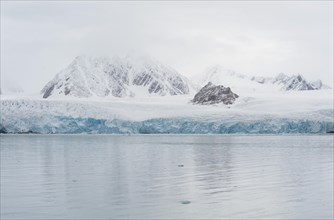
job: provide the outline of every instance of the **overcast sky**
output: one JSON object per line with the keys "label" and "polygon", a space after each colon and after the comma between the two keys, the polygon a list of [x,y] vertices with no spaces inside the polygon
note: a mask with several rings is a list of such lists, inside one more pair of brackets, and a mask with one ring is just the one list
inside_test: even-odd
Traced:
{"label": "overcast sky", "polygon": [[125,2],[107,1],[95,2],[82,1],[62,2],[35,2],[23,1],[8,2],[1,1],[1,74],[2,84],[15,80],[27,92],[39,91],[58,72],[69,64],[75,56],[82,54],[90,56],[112,56],[116,54],[122,55],[129,51],[145,53],[173,67],[181,73],[188,76],[200,73],[208,66],[218,64],[245,74],[271,76],[281,72],[292,74],[301,73],[310,80],[321,79],[332,86],[333,80],[333,1],[257,2],[253,1],[237,2],[222,1],[204,2],[135,2],[131,1]]}

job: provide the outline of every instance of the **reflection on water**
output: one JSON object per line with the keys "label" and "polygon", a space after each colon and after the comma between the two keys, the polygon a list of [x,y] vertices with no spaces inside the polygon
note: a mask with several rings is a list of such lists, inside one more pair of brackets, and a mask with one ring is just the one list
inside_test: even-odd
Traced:
{"label": "reflection on water", "polygon": [[50,218],[80,218],[119,218],[199,218],[203,219],[222,218],[273,218],[306,219],[333,218],[333,136],[182,136],[154,135],[136,136],[80,135],[76,136],[48,135],[1,136],[1,218],[41,219]]}

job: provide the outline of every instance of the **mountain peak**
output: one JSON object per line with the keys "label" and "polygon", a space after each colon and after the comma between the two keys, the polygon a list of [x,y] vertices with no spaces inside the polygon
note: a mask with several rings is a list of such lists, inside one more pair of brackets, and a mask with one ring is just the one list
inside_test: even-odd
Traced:
{"label": "mountain peak", "polygon": [[86,97],[96,96],[101,97],[112,96],[116,97],[135,96],[138,91],[138,87],[142,87],[141,92],[146,91],[146,95],[154,94],[162,96],[167,95],[172,95],[189,94],[189,89],[188,80],[173,69],[164,65],[159,62],[147,57],[135,56],[128,56],[124,58],[114,57],[112,59],[105,57],[94,58],[83,56],[77,56],[70,65],[55,76],[42,90],[43,98],[47,98],[51,96],[63,96]]}

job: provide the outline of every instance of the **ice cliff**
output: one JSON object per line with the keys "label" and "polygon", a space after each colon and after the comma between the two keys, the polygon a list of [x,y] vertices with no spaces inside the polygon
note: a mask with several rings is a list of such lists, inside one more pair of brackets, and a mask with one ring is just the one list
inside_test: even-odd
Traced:
{"label": "ice cliff", "polygon": [[94,102],[67,100],[69,101],[47,100],[10,99],[6,100],[1,100],[0,129],[0,133],[38,133],[47,134],[51,133],[62,134],[96,133],[113,134],[153,134],[162,133],[166,134],[170,133],[177,134],[274,134],[297,133],[324,133],[333,130],[333,117],[334,111],[330,108],[330,104],[322,110],[316,110],[319,106],[315,106],[314,110],[310,110],[302,112],[270,113],[265,113],[242,110],[237,110],[242,107],[234,105],[230,108],[224,105],[220,106],[194,105],[171,99],[169,103],[162,106],[160,102],[137,101],[127,102]]}
{"label": "ice cliff", "polygon": [[84,133],[107,134],[275,134],[298,133],[324,133],[333,130],[333,123],[326,121],[300,120],[291,120],[282,118],[276,119],[267,119],[259,121],[232,122],[216,121],[206,121],[187,118],[178,118],[170,119],[164,118],[152,119],[138,122],[115,119],[108,120],[104,119],[84,118],[78,118],[58,116],[49,116],[37,117],[35,116],[30,118],[16,118],[2,121],[0,125],[0,133],[31,133],[54,134],[77,134]]}

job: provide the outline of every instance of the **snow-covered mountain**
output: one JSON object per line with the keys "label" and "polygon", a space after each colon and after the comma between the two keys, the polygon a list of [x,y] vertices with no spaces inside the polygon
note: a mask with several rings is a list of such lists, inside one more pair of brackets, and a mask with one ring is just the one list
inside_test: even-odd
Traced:
{"label": "snow-covered mountain", "polygon": [[161,96],[170,95],[177,95],[188,94],[193,90],[189,81],[187,78],[179,74],[176,70],[164,65],[157,61],[147,57],[132,56],[128,56],[124,58],[115,57],[111,58],[105,57],[93,58],[82,56],[77,56],[71,64],[59,73],[43,88],[41,92],[44,98],[56,96],[91,97],[116,97],[139,96],[153,94]]}
{"label": "snow-covered mountain", "polygon": [[277,85],[284,91],[295,90],[301,91],[304,90],[313,90],[326,89],[330,88],[330,87],[324,84],[323,84],[321,80],[318,80],[314,82],[310,82],[308,81],[300,74],[289,76],[283,73],[279,73],[276,77],[251,77],[251,80],[255,81],[262,84],[265,83],[269,83]]}
{"label": "snow-covered mountain", "polygon": [[[217,65],[209,68],[194,78],[196,83],[201,86],[205,85],[210,81],[216,84],[220,84],[231,87],[233,89],[243,89],[247,93],[251,91],[262,91],[263,89],[268,90],[268,88],[272,90],[279,90],[286,91],[293,90],[297,91],[306,90],[312,90],[327,89],[331,87],[323,84],[321,80],[313,82],[308,81],[300,74],[291,76],[281,73],[274,77],[248,76],[244,74],[238,73],[232,70],[227,69],[219,65]],[[267,88],[257,85],[259,84],[266,85]]]}

